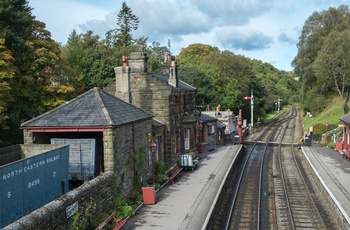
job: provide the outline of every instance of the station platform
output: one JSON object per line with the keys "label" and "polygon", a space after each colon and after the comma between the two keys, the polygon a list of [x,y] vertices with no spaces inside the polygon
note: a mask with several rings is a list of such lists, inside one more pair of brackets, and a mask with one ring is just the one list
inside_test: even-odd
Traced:
{"label": "station platform", "polygon": [[318,147],[314,146],[308,147],[301,147],[303,153],[323,187],[327,192],[329,196],[333,201],[334,205],[337,209],[337,213],[342,216],[342,220],[347,229],[350,229],[350,163],[347,159],[342,156],[342,154],[335,150],[327,147]]}
{"label": "station platform", "polygon": [[152,205],[144,205],[135,216],[131,217],[124,226],[124,229],[136,229],[140,230],[161,229],[173,230],[182,229],[202,229],[202,226],[206,226],[209,220],[209,214],[213,209],[213,203],[218,198],[217,195],[222,186],[222,183],[225,179],[226,175],[236,158],[242,147],[241,145],[203,145],[203,152],[199,154],[199,161],[196,171],[182,171],[175,180],[175,184],[170,183],[161,189],[156,194],[156,204]]}
{"label": "station platform", "polygon": [[[194,171],[182,171],[175,180],[175,184],[168,183],[168,185],[157,191],[156,198],[156,204],[152,205],[143,205],[139,210],[135,216],[129,218],[124,226],[125,230],[134,229],[165,229],[169,230],[182,229],[205,229],[208,223],[210,214],[213,210],[213,205],[218,198],[218,194],[222,186],[222,183],[241,149],[243,145],[229,145],[217,146],[205,145],[202,152],[199,157],[198,168]],[[338,209],[338,212],[342,217],[345,226],[350,230],[350,162],[343,158],[341,154],[334,150],[326,147],[309,147],[303,146],[301,149],[311,167]]]}

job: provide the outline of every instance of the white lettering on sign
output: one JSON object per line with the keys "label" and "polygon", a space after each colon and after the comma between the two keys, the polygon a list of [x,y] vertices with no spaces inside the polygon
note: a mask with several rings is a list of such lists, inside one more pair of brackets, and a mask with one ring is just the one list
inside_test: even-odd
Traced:
{"label": "white lettering on sign", "polygon": [[28,182],[28,188],[31,188],[35,186],[40,184],[40,178],[38,178],[32,181]]}
{"label": "white lettering on sign", "polygon": [[56,155],[58,156],[51,157],[46,159],[46,163],[51,163],[52,162],[60,159],[60,155]]}
{"label": "white lettering on sign", "polygon": [[7,194],[7,198],[10,198],[11,197],[11,193],[10,190]]}
{"label": "white lettering on sign", "polygon": [[26,163],[28,165],[23,166],[23,168],[17,169],[10,172],[5,173],[2,175],[3,181],[11,178],[22,174],[32,170],[40,167],[46,164],[47,164],[51,163],[60,159],[60,155],[57,155],[52,157],[45,159],[47,160],[41,160],[37,162],[33,163],[30,163],[30,160],[27,160]]}
{"label": "white lettering on sign", "polygon": [[79,207],[78,202],[78,201],[74,203],[66,208],[66,217],[68,218],[72,216],[76,213],[77,213]]}

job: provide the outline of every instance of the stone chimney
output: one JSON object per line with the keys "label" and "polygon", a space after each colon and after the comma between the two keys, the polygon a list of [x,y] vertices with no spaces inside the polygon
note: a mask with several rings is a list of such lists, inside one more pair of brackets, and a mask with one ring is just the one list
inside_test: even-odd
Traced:
{"label": "stone chimney", "polygon": [[130,80],[130,68],[128,65],[128,58],[125,56],[123,56],[123,66],[116,67],[114,68],[116,79],[116,89],[115,96],[120,99],[128,103],[131,103],[131,99]]}
{"label": "stone chimney", "polygon": [[177,68],[176,64],[174,60],[172,60],[170,65],[169,72],[169,76],[168,83],[173,86],[177,88],[178,87],[178,83]]}
{"label": "stone chimney", "polygon": [[164,57],[164,61],[162,66],[163,70],[163,74],[165,75],[169,75],[169,70],[170,72],[169,68],[171,63],[172,57],[169,55],[165,56]]}
{"label": "stone chimney", "polygon": [[131,74],[136,73],[143,74],[147,74],[147,62],[148,58],[146,53],[140,52],[134,52],[132,53],[131,53],[128,60],[130,69],[131,69]]}

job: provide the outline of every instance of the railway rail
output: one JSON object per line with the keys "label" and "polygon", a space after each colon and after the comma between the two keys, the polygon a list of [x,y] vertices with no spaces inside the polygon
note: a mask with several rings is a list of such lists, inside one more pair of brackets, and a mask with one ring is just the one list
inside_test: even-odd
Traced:
{"label": "railway rail", "polygon": [[[303,168],[305,168],[300,151],[295,145],[294,140],[294,134],[298,132],[296,119],[298,115],[296,108],[292,107],[290,111],[277,117],[264,129],[252,144],[242,158],[239,168],[231,180],[231,185],[223,202],[224,206],[219,211],[217,220],[214,224],[212,229],[330,229],[341,229],[338,225],[328,209],[327,203],[322,200],[322,195],[312,185],[312,180],[309,172]],[[270,143],[278,143],[278,147],[273,147]]]}

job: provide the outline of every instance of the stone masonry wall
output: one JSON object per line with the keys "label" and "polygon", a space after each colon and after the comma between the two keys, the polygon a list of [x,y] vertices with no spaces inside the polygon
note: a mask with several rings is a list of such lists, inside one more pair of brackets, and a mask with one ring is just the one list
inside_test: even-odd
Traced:
{"label": "stone masonry wall", "polygon": [[67,212],[72,204],[78,204],[79,209],[89,209],[93,215],[96,215],[108,211],[112,204],[114,196],[117,190],[115,183],[115,175],[111,172],[107,172],[85,183],[79,187],[65,194],[51,202],[34,211],[11,224],[3,228],[3,230],[21,229],[22,230],[43,230],[52,229],[59,230],[68,229],[70,224],[75,216],[68,217]]}
{"label": "stone masonry wall", "polygon": [[172,162],[172,144],[171,137],[176,135],[171,133],[170,122],[170,96],[172,93],[172,88],[166,83],[160,81],[150,75],[133,74],[131,79],[132,103],[135,106],[142,109],[147,111],[154,115],[159,121],[163,122],[166,126],[166,147],[165,152],[167,155],[166,157],[167,161]]}
{"label": "stone masonry wall", "polygon": [[115,142],[114,140],[115,145],[113,146],[114,150],[114,170],[117,176],[117,181],[119,181],[118,187],[122,187],[124,192],[129,192],[133,189],[134,177],[134,170],[132,166],[132,159],[131,154],[135,151],[142,149],[144,150],[144,166],[143,175],[141,175],[143,180],[146,180],[151,177],[151,167],[148,163],[148,148],[147,133],[152,133],[152,120],[150,119],[141,122],[130,124],[120,127],[114,131]]}

